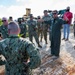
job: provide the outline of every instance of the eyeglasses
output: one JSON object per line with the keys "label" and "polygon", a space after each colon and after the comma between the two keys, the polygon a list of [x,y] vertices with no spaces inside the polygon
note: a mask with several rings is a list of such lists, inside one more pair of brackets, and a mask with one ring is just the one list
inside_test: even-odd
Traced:
{"label": "eyeglasses", "polygon": [[6,22],[6,20],[2,20],[2,22]]}

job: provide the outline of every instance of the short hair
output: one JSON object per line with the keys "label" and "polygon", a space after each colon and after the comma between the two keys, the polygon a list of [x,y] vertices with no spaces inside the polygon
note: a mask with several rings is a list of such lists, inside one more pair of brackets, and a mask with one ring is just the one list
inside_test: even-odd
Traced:
{"label": "short hair", "polygon": [[13,21],[9,23],[8,26],[8,30],[10,30],[10,32],[14,32],[13,33],[18,31],[19,27],[20,28],[18,24],[19,23],[17,23]]}
{"label": "short hair", "polygon": [[44,13],[49,11],[46,10],[43,11]]}
{"label": "short hair", "polygon": [[58,11],[57,10],[53,10],[52,14],[53,13],[59,14],[58,13]]}
{"label": "short hair", "polygon": [[58,11],[56,10],[54,10],[52,11],[58,13]]}

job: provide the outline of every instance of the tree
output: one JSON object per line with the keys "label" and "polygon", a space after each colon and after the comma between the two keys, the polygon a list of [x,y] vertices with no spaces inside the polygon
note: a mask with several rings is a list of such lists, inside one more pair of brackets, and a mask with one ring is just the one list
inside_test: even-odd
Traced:
{"label": "tree", "polygon": [[2,19],[0,17],[0,27],[2,24]]}

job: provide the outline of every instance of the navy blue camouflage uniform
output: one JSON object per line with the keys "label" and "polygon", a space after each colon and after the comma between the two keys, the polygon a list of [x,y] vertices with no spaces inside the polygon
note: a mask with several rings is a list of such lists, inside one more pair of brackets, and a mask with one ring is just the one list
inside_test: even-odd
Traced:
{"label": "navy blue camouflage uniform", "polygon": [[[0,42],[0,54],[1,54],[5,57],[6,61],[5,68],[6,66],[5,71],[5,75],[32,75],[31,70],[37,68],[39,66],[40,66],[41,61],[40,54],[38,50],[35,46],[33,46],[35,45],[30,42],[22,38],[17,37],[19,36],[14,35],[13,36],[9,36],[11,37],[5,39],[1,41]],[[29,58],[30,62],[27,63],[27,62]]]}

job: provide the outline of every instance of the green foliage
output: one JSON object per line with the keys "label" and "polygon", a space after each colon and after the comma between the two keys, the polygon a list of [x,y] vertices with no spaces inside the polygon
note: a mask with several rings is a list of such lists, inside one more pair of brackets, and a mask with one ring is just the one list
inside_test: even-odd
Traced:
{"label": "green foliage", "polygon": [[24,34],[18,34],[19,38],[20,37]]}
{"label": "green foliage", "polygon": [[[27,31],[26,33],[26,37],[30,36],[29,35]],[[19,38],[20,37],[24,34],[18,34]]]}
{"label": "green foliage", "polygon": [[2,24],[2,19],[0,17],[0,27]]}

